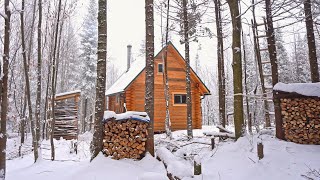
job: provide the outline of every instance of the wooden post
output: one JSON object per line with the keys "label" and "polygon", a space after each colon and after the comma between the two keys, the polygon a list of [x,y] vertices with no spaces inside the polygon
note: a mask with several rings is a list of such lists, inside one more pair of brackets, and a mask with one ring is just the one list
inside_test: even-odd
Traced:
{"label": "wooden post", "polygon": [[215,147],[215,138],[211,138],[211,149],[213,150]]}
{"label": "wooden post", "polygon": [[83,119],[82,128],[83,134],[86,130],[86,126],[87,112],[87,103],[88,99],[86,97],[84,104],[84,112]]}
{"label": "wooden post", "polygon": [[257,152],[259,159],[259,160],[263,158],[264,156],[263,150],[263,146],[262,142],[258,142],[257,147]]}
{"label": "wooden post", "polygon": [[281,113],[280,101],[279,92],[275,91],[273,91],[273,97],[275,113],[275,117],[276,133],[276,137],[279,139],[285,140],[284,132],[283,127],[283,121]]}
{"label": "wooden post", "polygon": [[201,161],[200,157],[196,155],[194,158],[194,175],[200,175],[202,170],[201,169]]}

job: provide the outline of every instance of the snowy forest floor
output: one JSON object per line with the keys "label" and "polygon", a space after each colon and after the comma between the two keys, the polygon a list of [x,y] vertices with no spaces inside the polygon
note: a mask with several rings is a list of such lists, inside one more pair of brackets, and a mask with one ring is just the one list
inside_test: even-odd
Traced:
{"label": "snowy forest floor", "polygon": [[[211,137],[204,136],[202,132],[213,131],[219,131],[215,127],[209,126],[203,126],[202,130],[194,130],[194,138],[191,140],[187,140],[186,131],[174,131],[172,140],[167,139],[164,134],[159,134],[155,136],[156,151],[164,147],[173,152],[176,161],[183,163],[184,167],[174,166],[173,172],[183,179],[213,180],[216,179],[246,179],[244,180],[257,179],[320,179],[320,145],[303,145],[282,141],[275,139],[271,131],[262,131],[263,133],[251,136],[249,135],[241,138],[237,141],[229,140],[221,141],[217,138],[215,139],[216,145],[215,149],[211,150]],[[136,161],[127,159],[121,160],[115,160],[105,157],[101,154],[90,163],[90,153],[89,148],[92,138],[92,134],[88,132],[79,136],[78,145],[78,153],[76,154],[71,147],[71,141],[61,140],[55,141],[56,151],[56,161],[50,161],[50,145],[49,141],[43,141],[41,146],[42,152],[42,157],[37,163],[33,164],[33,154],[31,150],[31,137],[30,135],[22,149],[23,157],[17,157],[19,137],[15,134],[11,134],[7,143],[7,180],[25,179],[40,180],[40,179],[53,180],[57,179],[62,180],[76,179],[79,180],[129,180],[133,179],[146,180],[158,180],[166,179],[166,170],[163,163],[148,155],[140,161]],[[202,175],[192,177],[193,169],[193,159],[195,155],[198,155],[202,163]],[[256,146],[258,141],[262,141],[264,146],[264,159],[258,160]]]}

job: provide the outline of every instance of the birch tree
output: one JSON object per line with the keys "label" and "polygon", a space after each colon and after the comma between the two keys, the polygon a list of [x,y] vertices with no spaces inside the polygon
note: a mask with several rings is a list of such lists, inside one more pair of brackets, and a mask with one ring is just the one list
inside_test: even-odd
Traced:
{"label": "birch tree", "polygon": [[165,94],[166,110],[165,129],[167,137],[168,137],[171,139],[172,139],[171,126],[170,116],[169,105],[169,95],[170,97],[169,89],[168,74],[167,70],[168,64],[168,44],[169,26],[169,18],[170,0],[168,0],[167,3],[167,16],[166,20],[165,41],[165,50],[163,58],[164,68],[163,79],[164,77]]}
{"label": "birch tree", "polygon": [[192,138],[193,137],[192,126],[192,108],[191,89],[190,69],[190,58],[189,51],[190,53],[189,46],[189,26],[187,6],[187,0],[183,0],[182,2],[183,14],[183,23],[185,51],[185,55],[186,73],[186,90],[187,96],[186,94],[187,112],[187,134],[189,138]]}

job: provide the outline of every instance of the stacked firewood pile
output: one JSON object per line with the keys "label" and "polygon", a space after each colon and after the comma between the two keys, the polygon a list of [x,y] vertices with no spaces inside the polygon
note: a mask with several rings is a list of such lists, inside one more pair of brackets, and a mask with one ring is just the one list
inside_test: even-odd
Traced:
{"label": "stacked firewood pile", "polygon": [[56,139],[60,139],[61,137],[67,140],[73,139],[77,139],[78,129],[78,120],[77,116],[78,111],[77,108],[77,104],[74,99],[65,99],[67,100],[56,101],[55,113],[55,117],[54,138]]}
{"label": "stacked firewood pile", "polygon": [[320,144],[320,98],[280,98],[281,104],[281,111],[282,115],[285,138],[289,141],[302,144]]}
{"label": "stacked firewood pile", "polygon": [[[124,113],[117,117],[105,118],[104,129],[104,146],[103,151],[106,156],[112,156],[113,159],[121,159],[126,158],[137,159],[141,159],[145,155],[146,147],[147,135],[147,131],[148,121],[146,121],[147,117],[146,113],[132,112]],[[133,116],[130,116],[134,113],[138,113]]]}

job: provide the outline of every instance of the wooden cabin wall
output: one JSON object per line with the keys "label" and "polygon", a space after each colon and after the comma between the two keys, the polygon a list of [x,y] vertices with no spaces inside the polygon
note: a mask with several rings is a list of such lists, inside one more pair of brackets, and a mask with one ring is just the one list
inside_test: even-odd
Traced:
{"label": "wooden cabin wall", "polygon": [[125,97],[123,93],[119,93],[111,96],[109,96],[108,105],[108,110],[113,111],[117,113],[121,113],[125,112],[124,104],[125,102]]}
{"label": "wooden cabin wall", "polygon": [[[169,52],[168,57],[168,70],[170,101],[170,110],[171,126],[172,130],[181,130],[187,128],[187,108],[186,104],[182,105],[173,105],[173,93],[177,93],[186,94],[186,84],[184,67],[184,63],[179,62],[173,54]],[[165,114],[166,116],[165,107],[164,87],[163,82],[163,74],[158,73],[157,66],[158,63],[162,63],[162,59],[155,59],[155,102],[154,101],[155,108],[155,112],[154,116],[155,118],[154,125],[155,131],[165,131]],[[132,83],[128,88],[126,92],[126,104],[127,110],[132,111],[144,111],[145,79],[145,71],[143,71]],[[198,86],[193,80],[192,83],[192,110],[193,128],[202,128],[202,119],[200,98],[200,94]]]}

